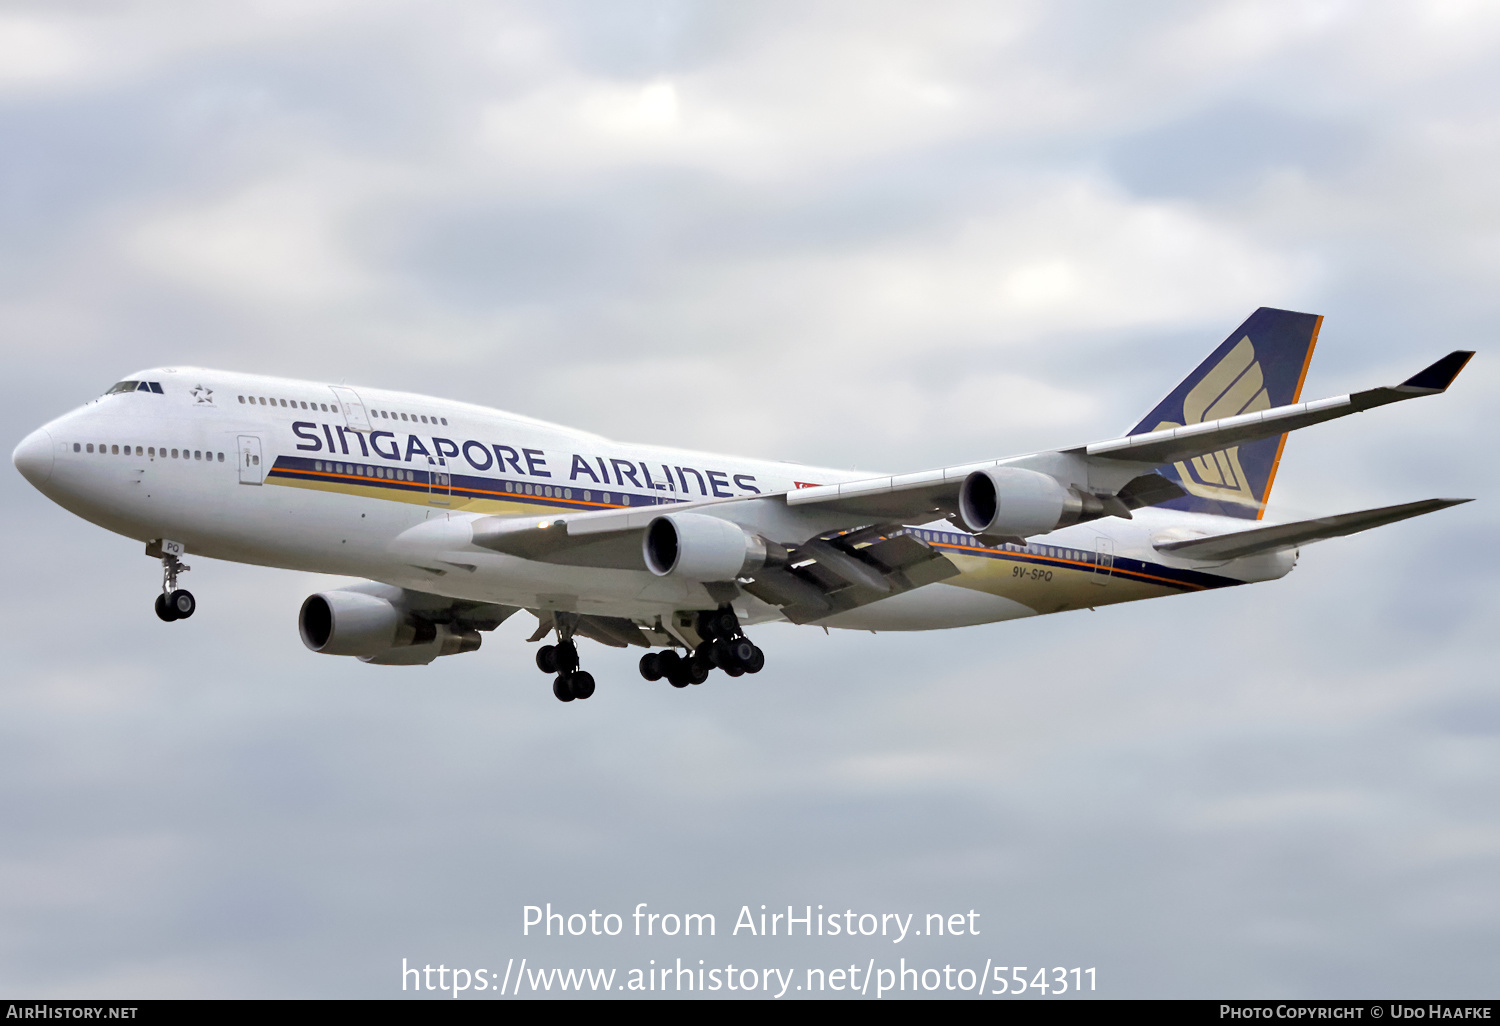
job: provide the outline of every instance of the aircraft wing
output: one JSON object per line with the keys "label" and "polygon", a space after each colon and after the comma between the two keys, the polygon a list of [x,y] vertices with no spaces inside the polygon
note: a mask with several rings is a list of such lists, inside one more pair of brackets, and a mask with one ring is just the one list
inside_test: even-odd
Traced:
{"label": "aircraft wing", "polygon": [[1208,537],[1166,542],[1153,546],[1159,551],[1196,559],[1232,559],[1293,547],[1310,542],[1349,535],[1471,501],[1457,498],[1435,498],[1410,503],[1240,531]]}
{"label": "aircraft wing", "polygon": [[646,570],[641,549],[641,533],[656,517],[668,512],[704,512],[706,507],[721,507],[728,504],[759,501],[762,496],[737,499],[720,499],[655,506],[561,514],[553,517],[515,516],[485,516],[475,521],[472,527],[474,544],[495,551],[543,562],[608,569]]}
{"label": "aircraft wing", "polygon": [[[957,575],[959,570],[950,560],[896,522],[822,531],[814,524],[790,537],[774,566],[763,566],[736,586],[778,608],[793,622],[809,622]],[[568,515],[553,519],[482,517],[471,526],[474,545],[543,562],[611,569],[645,570],[641,533],[658,515],[688,511],[716,514],[732,519],[748,519],[768,505],[782,502],[782,494]],[[705,585],[711,588],[728,587],[723,599],[733,598],[734,588],[727,583]]]}
{"label": "aircraft wing", "polygon": [[[642,543],[644,530],[662,514],[698,513],[738,523],[780,551],[751,577],[704,585],[731,598],[738,587],[782,609],[790,620],[814,620],[957,574],[955,564],[902,527],[959,515],[960,488],[973,472],[1008,467],[1048,476],[1082,500],[1088,515],[1130,517],[1132,510],[1184,496],[1178,484],[1155,472],[1156,468],[1383,405],[1445,391],[1473,353],[1451,353],[1399,385],[1128,436],[1050,452],[763,495],[542,517],[479,517],[470,525],[474,545],[541,562],[606,569],[645,570]],[[1173,550],[1199,557],[1208,552],[1261,551],[1364,529],[1436,509],[1458,500],[1432,500],[1420,509],[1402,507],[1235,534],[1230,538],[1194,539]]]}
{"label": "aircraft wing", "polygon": [[[908,520],[946,516],[957,513],[960,486],[971,473],[997,467],[1037,470],[1103,500],[1108,513],[1127,517],[1130,509],[1167,500],[1182,494],[1175,484],[1151,471],[1156,467],[1212,453],[1395,402],[1444,392],[1474,353],[1456,350],[1398,385],[1092,443],[1054,451],[919,472],[801,489],[787,494],[786,503],[794,507],[822,507],[852,514]],[[1120,500],[1112,509],[1111,498]]]}

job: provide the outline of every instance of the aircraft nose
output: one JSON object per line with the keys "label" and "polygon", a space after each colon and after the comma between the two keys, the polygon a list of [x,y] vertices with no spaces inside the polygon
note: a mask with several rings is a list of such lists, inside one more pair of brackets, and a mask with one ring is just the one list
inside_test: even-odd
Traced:
{"label": "aircraft nose", "polygon": [[38,429],[27,436],[14,450],[12,460],[18,471],[34,486],[40,487],[48,481],[52,472],[54,463],[53,442],[49,433],[43,429]]}

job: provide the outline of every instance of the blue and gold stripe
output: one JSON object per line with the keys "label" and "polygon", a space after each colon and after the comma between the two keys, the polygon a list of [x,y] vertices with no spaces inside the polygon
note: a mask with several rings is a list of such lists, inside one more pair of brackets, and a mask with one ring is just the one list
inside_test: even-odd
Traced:
{"label": "blue and gold stripe", "polygon": [[[648,495],[594,488],[584,489],[517,480],[450,474],[443,468],[394,467],[371,463],[277,456],[266,482],[476,512],[500,511],[517,513],[541,509],[582,511],[673,504],[687,500],[661,495]],[[1243,584],[1232,578],[1115,555],[1110,564],[1101,563],[1097,552],[1049,544],[982,546],[969,534],[908,528],[906,532],[945,555],[1004,561],[1052,569],[1064,569],[1188,592]]]}

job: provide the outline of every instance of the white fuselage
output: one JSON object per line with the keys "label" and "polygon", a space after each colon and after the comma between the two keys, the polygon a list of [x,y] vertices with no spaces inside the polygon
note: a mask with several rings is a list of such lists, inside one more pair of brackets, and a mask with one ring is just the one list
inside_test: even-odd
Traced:
{"label": "white fuselage", "polygon": [[[600,569],[527,559],[474,546],[468,525],[483,516],[532,516],[763,495],[863,478],[869,474],[624,443],[501,411],[413,394],[190,368],[160,368],[131,375],[147,387],[103,396],[39,429],[16,451],[18,464],[42,493],[83,518],[138,541],[174,539],[194,554],[247,563],[359,577],[449,598],[625,617],[645,623],[678,610],[712,608],[717,604],[701,585],[636,569]],[[1109,518],[1058,530],[1026,545],[986,549],[947,522],[912,526],[920,538],[954,560],[960,575],[826,618],[826,625],[891,631],[953,627],[1274,578],[1291,570],[1296,554],[1283,552],[1215,565],[1162,555],[1152,541],[1220,533],[1244,522],[1149,508],[1129,520]],[[734,605],[746,623],[777,619],[777,608],[745,594]],[[804,514],[800,523],[817,525],[817,514]]]}

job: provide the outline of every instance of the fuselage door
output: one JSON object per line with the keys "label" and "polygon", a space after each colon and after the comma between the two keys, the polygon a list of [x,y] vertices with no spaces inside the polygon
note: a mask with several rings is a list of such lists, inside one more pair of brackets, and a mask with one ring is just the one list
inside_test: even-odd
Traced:
{"label": "fuselage door", "polygon": [[429,501],[430,505],[449,506],[451,499],[451,478],[445,465],[439,465],[437,460],[429,458],[428,476],[429,480]]}
{"label": "fuselage door", "polygon": [[1096,537],[1096,568],[1093,578],[1093,583],[1102,586],[1106,584],[1109,577],[1112,573],[1114,556],[1114,544],[1112,540],[1104,537]]}
{"label": "fuselage door", "polygon": [[356,431],[367,432],[371,430],[365,407],[359,396],[351,389],[339,386],[330,386],[344,413],[347,427]]}
{"label": "fuselage door", "polygon": [[238,440],[239,472],[239,483],[259,486],[263,483],[263,475],[261,445],[259,437],[252,435],[239,435]]}

